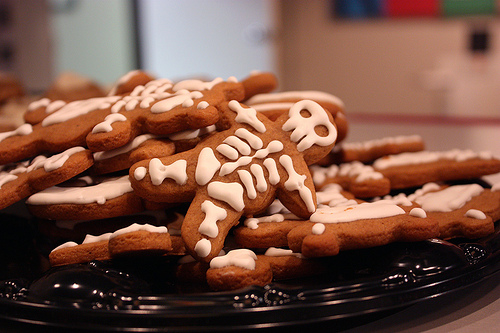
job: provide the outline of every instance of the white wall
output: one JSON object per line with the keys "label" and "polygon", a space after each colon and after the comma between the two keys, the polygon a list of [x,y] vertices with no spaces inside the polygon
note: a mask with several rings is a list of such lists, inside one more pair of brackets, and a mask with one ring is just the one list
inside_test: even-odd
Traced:
{"label": "white wall", "polygon": [[[500,62],[500,24],[498,19],[484,18],[412,18],[356,20],[340,20],[332,18],[329,6],[330,1],[320,0],[301,1],[297,0],[281,1],[283,47],[283,64],[280,75],[283,79],[283,90],[314,89],[330,92],[343,99],[349,112],[387,113],[423,115],[475,115],[500,116],[500,110],[479,106],[487,99],[497,98],[495,106],[500,104],[500,95],[489,92],[483,95],[484,89],[473,89],[474,87],[456,84],[458,79],[437,89],[427,80],[429,71],[440,70],[439,63],[444,64],[467,57],[466,48],[471,25],[479,22],[488,24],[491,34],[492,53],[489,65]],[[460,101],[451,104],[448,99],[453,93],[456,98],[470,99],[475,97],[474,110],[459,111]],[[484,74],[478,74],[473,78],[481,84],[488,81],[489,70]],[[464,60],[466,67],[471,64]]]}
{"label": "white wall", "polygon": [[224,77],[235,76],[239,78],[246,77],[252,70],[275,71],[273,44],[268,34],[273,28],[273,20],[270,0],[182,0],[141,0],[139,3],[141,47],[143,58],[143,68],[158,76],[175,79],[193,76],[208,77]]}
{"label": "white wall", "polygon": [[103,84],[110,84],[135,67],[135,49],[132,20],[132,2],[128,0],[86,0],[66,1],[52,0],[52,25],[54,48],[53,56],[54,66],[53,71],[54,77],[65,71],[72,71],[87,76]]}

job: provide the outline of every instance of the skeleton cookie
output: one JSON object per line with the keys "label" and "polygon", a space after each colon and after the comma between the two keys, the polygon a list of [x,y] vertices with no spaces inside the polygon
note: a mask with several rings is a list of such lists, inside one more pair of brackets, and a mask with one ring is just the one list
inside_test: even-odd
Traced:
{"label": "skeleton cookie", "polygon": [[[238,82],[234,77],[227,81],[217,78],[209,82],[197,80],[186,80],[174,83],[166,79],[151,80],[144,85],[139,85],[124,95],[113,95],[68,103],[49,103],[41,107],[53,111],[37,125],[24,124],[14,131],[0,134],[0,165],[17,161],[46,152],[59,152],[76,145],[87,146],[93,151],[105,151],[124,146],[140,134],[149,133],[157,135],[165,135],[190,129],[197,129],[214,124],[219,118],[219,105],[223,102],[234,99],[241,100],[245,98],[247,93],[259,93],[259,87],[255,85],[259,77],[268,77],[262,73],[261,76],[253,75],[249,81]],[[267,90],[269,85],[263,85]]]}
{"label": "skeleton cookie", "polygon": [[305,100],[295,103],[288,112],[273,122],[261,114],[233,100],[222,105],[223,116],[218,125],[229,129],[216,133],[202,141],[193,149],[173,156],[136,163],[130,170],[131,183],[136,193],[148,200],[170,202],[192,202],[182,225],[182,235],[188,252],[198,259],[208,262],[221,251],[227,233],[243,215],[251,215],[264,210],[277,197],[294,214],[306,218],[316,210],[316,196],[308,165],[318,160],[330,151],[336,140],[337,132],[330,113],[326,112],[319,104],[309,100]]}

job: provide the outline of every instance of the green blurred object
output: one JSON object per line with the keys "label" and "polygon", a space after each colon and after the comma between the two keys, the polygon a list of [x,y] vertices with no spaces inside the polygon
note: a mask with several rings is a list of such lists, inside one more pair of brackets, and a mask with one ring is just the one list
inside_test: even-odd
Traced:
{"label": "green blurred object", "polygon": [[456,16],[479,15],[492,15],[496,14],[496,0],[442,0],[442,12],[444,16]]}

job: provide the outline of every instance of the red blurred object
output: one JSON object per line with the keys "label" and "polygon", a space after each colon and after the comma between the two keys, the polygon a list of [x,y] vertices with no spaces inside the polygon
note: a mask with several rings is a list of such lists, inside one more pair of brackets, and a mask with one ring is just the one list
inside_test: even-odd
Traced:
{"label": "red blurred object", "polygon": [[440,15],[440,2],[437,0],[385,0],[385,12],[388,17],[435,17]]}

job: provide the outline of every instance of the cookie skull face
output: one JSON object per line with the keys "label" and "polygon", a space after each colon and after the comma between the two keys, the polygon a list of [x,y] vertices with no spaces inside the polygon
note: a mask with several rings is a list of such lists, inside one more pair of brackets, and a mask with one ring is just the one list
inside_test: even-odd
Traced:
{"label": "cookie skull face", "polygon": [[229,129],[219,132],[204,140],[193,149],[173,156],[141,162],[133,166],[130,171],[132,185],[138,194],[154,201],[181,202],[190,200],[191,204],[182,227],[182,235],[188,251],[198,259],[208,261],[219,253],[223,246],[225,237],[232,226],[236,225],[241,217],[250,215],[263,210],[277,197],[297,216],[309,217],[316,210],[316,199],[314,187],[305,156],[312,152],[322,157],[330,151],[336,139],[336,129],[329,114],[318,104],[312,101],[302,101],[291,108],[290,112],[273,122],[254,110],[234,100],[223,106],[222,124],[229,125]]}
{"label": "cookie skull face", "polygon": [[[334,125],[329,121],[328,116],[320,105],[310,100],[303,100],[294,104],[289,111],[289,119],[283,124],[282,129],[285,131],[292,131],[290,138],[293,141],[297,143],[297,151],[302,152],[314,145],[323,146],[330,145],[337,137],[337,131]],[[321,136],[314,130],[320,126],[325,127],[327,131],[327,136]],[[307,116],[302,115],[303,110],[307,110]]]}

